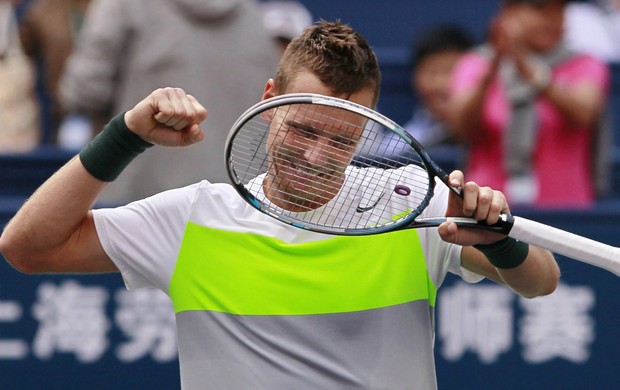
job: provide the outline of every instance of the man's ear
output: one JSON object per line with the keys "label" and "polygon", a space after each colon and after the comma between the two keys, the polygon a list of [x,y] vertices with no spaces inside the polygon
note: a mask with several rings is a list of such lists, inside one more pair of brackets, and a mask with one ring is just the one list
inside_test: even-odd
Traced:
{"label": "man's ear", "polygon": [[[278,92],[274,80],[270,78],[267,82],[262,96],[262,100],[265,100],[274,97],[278,95]],[[270,109],[265,111],[260,114],[262,118],[268,121],[273,121],[274,109]]]}
{"label": "man's ear", "polygon": [[278,95],[277,87],[276,87],[274,79],[270,78],[267,82],[265,86],[264,91],[262,96],[262,100],[265,100]]}

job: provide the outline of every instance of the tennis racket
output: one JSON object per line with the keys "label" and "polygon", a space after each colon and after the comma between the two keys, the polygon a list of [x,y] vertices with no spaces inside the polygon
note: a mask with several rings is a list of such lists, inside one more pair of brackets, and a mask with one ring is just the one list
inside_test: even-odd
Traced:
{"label": "tennis racket", "polygon": [[408,228],[435,227],[446,221],[453,221],[460,226],[491,230],[610,271],[620,277],[620,249],[534,221],[503,213],[498,223],[491,225],[471,219],[428,215],[434,209],[430,206],[437,181],[460,195],[460,190],[448,185],[448,176],[429,156],[418,142],[393,121],[369,108],[343,99],[313,94],[286,94],[265,100],[248,109],[233,125],[226,143],[227,170],[232,183],[240,195],[256,209],[286,224],[321,233],[340,235],[368,235]]}

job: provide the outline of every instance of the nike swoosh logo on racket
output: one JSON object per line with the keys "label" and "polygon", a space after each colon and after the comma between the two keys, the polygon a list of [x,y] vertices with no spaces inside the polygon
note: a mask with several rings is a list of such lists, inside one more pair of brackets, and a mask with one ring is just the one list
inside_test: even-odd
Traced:
{"label": "nike swoosh logo on racket", "polygon": [[385,192],[383,192],[376,201],[376,202],[371,205],[367,207],[361,207],[359,204],[356,208],[356,212],[359,213],[363,213],[371,210],[374,209],[381,200],[385,194]]}

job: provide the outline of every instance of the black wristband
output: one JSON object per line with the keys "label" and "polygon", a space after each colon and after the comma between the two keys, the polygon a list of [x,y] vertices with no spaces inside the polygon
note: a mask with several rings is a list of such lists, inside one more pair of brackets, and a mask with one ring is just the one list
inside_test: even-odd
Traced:
{"label": "black wristband", "polygon": [[524,262],[527,257],[529,250],[529,244],[514,239],[510,237],[505,237],[505,238],[495,243],[487,245],[481,244],[480,243],[472,246],[482,252],[487,258],[491,264],[497,268],[506,269],[515,268]]}
{"label": "black wristband", "polygon": [[124,119],[124,112],[113,118],[95,138],[87,145],[82,150],[78,155],[83,165],[89,173],[98,179],[107,182],[114,181],[133,159],[153,145],[145,141],[127,128]]}

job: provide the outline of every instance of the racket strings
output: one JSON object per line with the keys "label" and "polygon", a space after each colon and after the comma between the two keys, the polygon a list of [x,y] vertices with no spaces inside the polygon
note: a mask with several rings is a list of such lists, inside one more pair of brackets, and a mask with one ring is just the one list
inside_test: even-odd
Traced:
{"label": "racket strings", "polygon": [[[259,202],[262,210],[287,222],[337,231],[373,228],[397,223],[415,213],[428,196],[429,173],[418,167],[422,165],[414,149],[401,136],[385,137],[394,133],[375,121],[359,114],[333,107],[319,107],[309,104],[296,104],[277,107],[257,114],[242,125],[232,140],[229,165],[238,182]],[[412,163],[416,169],[399,169]]]}
{"label": "racket strings", "polygon": [[423,167],[424,166],[417,152],[401,137],[377,122],[372,120],[369,120],[365,130],[365,138],[354,159],[358,166],[368,166],[381,167],[385,169],[395,169],[406,165],[413,164]]}
{"label": "racket strings", "polygon": [[267,162],[265,146],[267,141],[269,123],[260,117],[254,117],[244,125],[244,127],[237,134],[231,146],[231,152],[230,159],[235,171],[234,173],[242,183],[248,183],[249,181],[266,172],[267,166]]}

